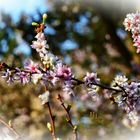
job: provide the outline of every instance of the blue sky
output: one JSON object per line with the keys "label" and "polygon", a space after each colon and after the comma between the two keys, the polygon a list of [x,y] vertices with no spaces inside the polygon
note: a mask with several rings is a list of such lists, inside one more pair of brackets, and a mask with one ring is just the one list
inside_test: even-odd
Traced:
{"label": "blue sky", "polygon": [[47,7],[46,0],[0,0],[0,12],[4,12],[10,14],[13,18],[16,21],[20,15],[22,11],[23,12],[28,14],[32,14],[37,10],[35,9],[39,9],[42,13],[43,12],[47,10]]}

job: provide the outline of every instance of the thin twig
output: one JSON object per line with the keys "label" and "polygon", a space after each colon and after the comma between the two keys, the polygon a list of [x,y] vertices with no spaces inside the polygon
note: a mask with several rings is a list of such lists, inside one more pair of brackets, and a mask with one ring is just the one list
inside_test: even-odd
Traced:
{"label": "thin twig", "polygon": [[16,137],[17,140],[19,137],[20,137],[17,131],[11,126],[7,123],[1,118],[0,119],[0,123],[1,123],[9,129]]}
{"label": "thin twig", "polygon": [[72,127],[73,131],[75,137],[74,140],[78,140],[77,126],[75,126],[72,122],[71,116],[70,113],[70,108],[67,108],[64,103],[60,94],[58,94],[58,98],[56,98],[60,101],[61,105],[67,114],[67,118],[68,116],[67,121],[71,127]]}
{"label": "thin twig", "polygon": [[56,140],[55,127],[55,118],[52,114],[51,107],[50,108],[50,103],[48,101],[46,104],[48,108],[50,118],[51,128],[51,134],[53,138],[53,140]]}
{"label": "thin twig", "polygon": [[[118,92],[122,92],[122,90],[121,89],[117,89],[109,87],[105,85],[103,85],[99,83],[91,82],[93,83],[90,83],[88,84],[95,85],[104,89],[106,89]],[[75,81],[76,81],[78,85],[85,84],[85,82],[81,80],[74,78],[71,79]]]}

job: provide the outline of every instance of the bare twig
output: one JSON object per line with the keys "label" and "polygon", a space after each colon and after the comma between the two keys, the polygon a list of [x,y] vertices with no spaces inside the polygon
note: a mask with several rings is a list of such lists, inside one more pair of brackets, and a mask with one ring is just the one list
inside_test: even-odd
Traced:
{"label": "bare twig", "polygon": [[16,137],[17,140],[19,137],[20,137],[18,133],[12,126],[7,123],[1,118],[0,119],[0,123],[1,123],[9,129]]}
{"label": "bare twig", "polygon": [[74,140],[78,140],[77,126],[75,126],[72,122],[71,116],[70,113],[70,106],[66,107],[60,94],[58,94],[58,98],[56,98],[60,101],[61,105],[67,114],[67,121],[72,128],[73,129],[74,137],[75,137]]}

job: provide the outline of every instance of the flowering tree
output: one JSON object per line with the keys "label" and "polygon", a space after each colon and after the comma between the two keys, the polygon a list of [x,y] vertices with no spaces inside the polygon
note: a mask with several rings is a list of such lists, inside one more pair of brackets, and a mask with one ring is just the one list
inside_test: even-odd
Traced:
{"label": "flowering tree", "polygon": [[[30,60],[25,63],[24,68],[19,68],[10,66],[3,62],[0,63],[0,69],[3,73],[2,77],[6,79],[7,83],[10,84],[14,82],[19,82],[25,85],[31,82],[37,85],[39,83],[45,86],[45,90],[43,94],[39,95],[39,97],[43,106],[48,108],[48,110],[50,117],[50,122],[47,123],[47,126],[52,136],[53,140],[57,140],[61,139],[56,136],[55,125],[55,117],[53,114],[51,104],[51,100],[53,97],[50,92],[50,88],[58,85],[62,86],[63,94],[57,94],[57,99],[67,115],[66,121],[72,128],[74,135],[73,139],[78,140],[78,133],[77,124],[74,124],[71,118],[71,106],[64,103],[64,97],[63,99],[64,94],[68,95],[74,99],[76,98],[75,89],[78,85],[87,89],[87,95],[91,97],[95,101],[99,100],[100,97],[98,93],[99,89],[103,89],[102,93],[107,93],[107,98],[113,100],[113,102],[117,104],[121,109],[125,111],[127,118],[125,124],[130,126],[133,128],[137,126],[139,120],[140,106],[139,108],[140,102],[140,83],[137,81],[131,81],[124,75],[117,75],[114,79],[109,86],[104,85],[98,77],[97,73],[91,72],[92,73],[87,72],[83,79],[77,79],[72,71],[71,67],[63,63],[61,59],[60,59],[51,52],[44,32],[47,15],[43,13],[42,22],[40,23],[33,22],[32,24],[35,28],[36,35],[35,37],[35,41],[33,41],[31,47],[36,50],[39,55],[42,64],[39,64]],[[138,13],[132,14],[127,15],[124,21],[125,29],[132,32],[132,37],[134,41],[134,47],[135,45],[138,53],[140,52],[140,37],[139,33],[140,19],[140,14]],[[0,121],[4,124],[12,131],[17,135],[18,135],[14,129],[8,125],[2,120]]]}

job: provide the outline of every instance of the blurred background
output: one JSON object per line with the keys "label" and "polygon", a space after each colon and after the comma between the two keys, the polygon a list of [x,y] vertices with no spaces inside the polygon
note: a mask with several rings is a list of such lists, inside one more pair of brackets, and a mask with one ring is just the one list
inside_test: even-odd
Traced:
{"label": "blurred background", "polygon": [[[35,35],[34,29],[31,25],[32,21],[40,22],[43,13],[48,13],[47,26],[45,32],[51,51],[58,56],[67,64],[71,66],[77,78],[81,78],[85,75],[87,71],[92,72],[97,72],[103,83],[109,85],[115,75],[119,73],[125,74],[132,79],[139,79],[140,75],[140,58],[135,49],[131,38],[131,34],[125,31],[123,25],[123,21],[127,13],[136,12],[139,8],[140,3],[136,0],[131,1],[129,0],[116,1],[110,0],[61,0],[0,0],[0,60],[12,66],[23,66],[24,61],[30,58],[36,61],[40,60],[38,55],[30,46]],[[7,85],[7,83],[1,79],[0,82],[0,117],[7,121],[11,120],[14,128],[19,132],[23,140],[38,140],[51,139],[46,125],[49,120],[47,109],[42,107],[38,97],[38,95],[44,92],[44,88],[40,85],[36,86],[32,84],[26,85],[25,86],[18,84]],[[118,108],[116,104],[112,104],[110,100],[107,99],[105,91],[101,91],[99,100],[95,102],[86,96],[86,91],[79,87],[76,90],[78,100],[67,100],[69,97],[64,97],[67,102],[72,104],[72,118],[74,123],[78,125],[78,129],[81,140],[91,140],[100,139],[108,140],[113,138],[119,140],[125,139],[128,134],[137,136],[138,129],[132,132],[131,130],[124,126],[123,122],[124,112]],[[71,140],[72,130],[66,122],[65,119],[65,113],[55,100],[52,100],[53,113],[56,115],[56,131],[59,137]],[[62,92],[59,87],[55,89],[52,89],[52,96]],[[2,136],[7,135],[3,129],[2,130]],[[9,131],[8,135],[12,135]],[[0,140],[3,140],[1,135]]]}

